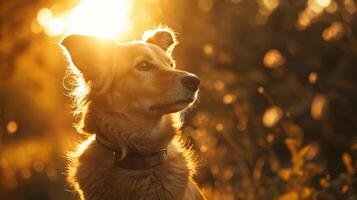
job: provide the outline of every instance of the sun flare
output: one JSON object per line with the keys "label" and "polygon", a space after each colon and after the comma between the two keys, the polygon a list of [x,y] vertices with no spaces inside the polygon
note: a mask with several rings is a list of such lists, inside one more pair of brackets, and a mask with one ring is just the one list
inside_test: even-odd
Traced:
{"label": "sun flare", "polygon": [[43,27],[46,33],[50,36],[56,36],[68,34],[80,34],[91,35],[102,38],[114,39],[127,30],[128,26],[128,11],[130,7],[130,2],[127,0],[81,0],[79,4],[69,11],[59,16],[54,16],[53,11],[47,8],[41,9],[38,13],[37,19],[39,24]]}

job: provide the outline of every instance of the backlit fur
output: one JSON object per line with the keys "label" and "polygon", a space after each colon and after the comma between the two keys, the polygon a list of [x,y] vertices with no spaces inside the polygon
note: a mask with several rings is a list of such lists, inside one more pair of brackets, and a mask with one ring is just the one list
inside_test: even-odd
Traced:
{"label": "backlit fur", "polygon": [[[177,42],[173,32],[166,28],[159,28],[146,33],[143,40],[125,43],[117,43],[88,36],[72,35],[66,37],[61,43],[71,64],[70,71],[74,78],[75,87],[71,93],[74,101],[75,115],[79,118],[76,127],[78,131],[89,134],[88,139],[78,145],[75,151],[68,153],[67,180],[83,200],[145,199],[178,199],[192,200],[205,199],[193,179],[196,168],[195,160],[192,150],[186,147],[180,138],[181,118],[182,112],[193,104],[197,95],[197,91],[193,92],[184,88],[180,81],[185,76],[194,76],[193,74],[175,69],[175,63],[171,56],[172,51]],[[168,158],[160,166],[146,170],[128,170],[113,165],[114,157],[112,152],[95,141],[95,133],[99,131],[104,134],[121,152],[121,157],[125,158],[129,149],[137,151],[144,155],[159,151],[167,146]],[[155,68],[143,72],[139,66],[146,58]],[[190,102],[183,102],[163,107],[163,109],[152,109],[158,105],[164,105],[183,99],[191,99]]]}

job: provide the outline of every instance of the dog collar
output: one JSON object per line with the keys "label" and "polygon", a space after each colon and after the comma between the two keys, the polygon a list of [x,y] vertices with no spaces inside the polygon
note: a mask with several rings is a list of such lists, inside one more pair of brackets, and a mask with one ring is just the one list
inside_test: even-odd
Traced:
{"label": "dog collar", "polygon": [[149,155],[143,155],[137,152],[133,151],[128,151],[128,153],[125,158],[121,160],[120,156],[121,156],[120,150],[119,150],[102,135],[97,133],[96,136],[96,142],[104,147],[109,150],[113,152],[114,158],[114,164],[115,166],[130,170],[145,170],[153,168],[159,166],[163,161],[167,159],[167,150],[168,149],[164,148],[157,152],[153,153]]}

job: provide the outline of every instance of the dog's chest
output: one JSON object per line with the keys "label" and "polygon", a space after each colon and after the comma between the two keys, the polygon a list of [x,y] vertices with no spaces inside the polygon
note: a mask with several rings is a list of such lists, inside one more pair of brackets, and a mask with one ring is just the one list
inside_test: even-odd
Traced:
{"label": "dog's chest", "polygon": [[137,174],[124,177],[123,178],[124,174],[113,176],[118,178],[115,181],[114,190],[118,192],[118,196],[126,196],[130,199],[182,199],[187,186],[188,178],[188,171],[184,169],[176,170],[178,169],[162,169],[158,168],[142,174]]}
{"label": "dog's chest", "polygon": [[84,199],[97,200],[134,199],[182,199],[186,190],[189,181],[190,171],[188,167],[188,161],[183,154],[171,145],[168,145],[168,158],[158,166],[152,169],[146,170],[127,170],[114,165],[112,155],[106,155],[98,154],[98,150],[88,153],[88,148],[79,159],[78,165],[70,166],[75,169],[74,177],[68,177],[71,178],[80,186],[77,189],[82,192]]}

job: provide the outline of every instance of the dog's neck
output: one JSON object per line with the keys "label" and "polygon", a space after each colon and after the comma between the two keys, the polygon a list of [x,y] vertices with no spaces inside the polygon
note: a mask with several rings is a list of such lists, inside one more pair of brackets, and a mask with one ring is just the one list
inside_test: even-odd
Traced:
{"label": "dog's neck", "polygon": [[104,135],[113,146],[118,147],[125,154],[129,151],[139,152],[140,154],[145,155],[151,154],[165,148],[171,140],[179,128],[177,116],[179,114],[170,114],[159,116],[147,116],[135,113],[131,113],[129,114],[112,116],[103,116],[101,122],[100,132]]}

